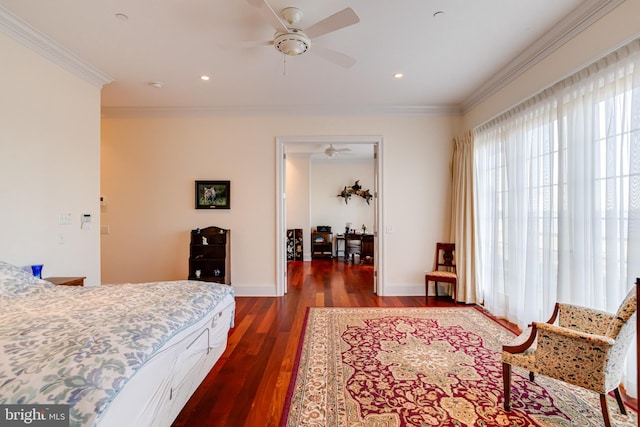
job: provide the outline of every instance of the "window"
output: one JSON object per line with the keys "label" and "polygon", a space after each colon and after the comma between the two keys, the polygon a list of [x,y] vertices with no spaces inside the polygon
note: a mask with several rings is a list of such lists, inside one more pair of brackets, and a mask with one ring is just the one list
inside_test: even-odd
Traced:
{"label": "window", "polygon": [[640,273],[640,40],[636,40],[607,57],[557,84],[501,116],[475,130],[474,150],[478,279],[487,309],[523,326],[532,321],[548,319],[556,300],[614,311]]}

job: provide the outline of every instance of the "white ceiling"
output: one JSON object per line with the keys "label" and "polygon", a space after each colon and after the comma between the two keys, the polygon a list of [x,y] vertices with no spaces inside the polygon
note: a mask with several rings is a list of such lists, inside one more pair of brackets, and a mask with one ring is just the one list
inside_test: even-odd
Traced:
{"label": "white ceiling", "polygon": [[[287,6],[296,6],[305,13],[300,26],[304,28],[346,7],[351,7],[361,19],[359,23],[313,40],[310,51],[299,57],[287,57],[285,70],[284,56],[271,46],[240,48],[241,41],[273,40],[274,28],[251,0],[0,0],[0,29],[19,39],[24,38],[69,67],[86,67],[106,82],[102,94],[102,109],[169,109],[314,111],[460,111],[478,102],[488,93],[565,41],[621,0],[482,0],[354,0],[350,1],[270,0],[270,4],[276,12]],[[344,68],[324,59],[314,46],[337,50],[358,60],[352,68]],[[397,71],[405,74],[400,81],[392,77]],[[150,82],[162,82],[163,88],[154,88]],[[202,74],[210,75],[209,82],[199,80]],[[126,14],[127,20],[117,19],[117,13]]]}

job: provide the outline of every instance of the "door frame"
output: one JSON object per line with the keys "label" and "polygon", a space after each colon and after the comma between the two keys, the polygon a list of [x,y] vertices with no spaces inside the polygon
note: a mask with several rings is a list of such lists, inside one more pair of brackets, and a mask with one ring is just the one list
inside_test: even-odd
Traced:
{"label": "door frame", "polygon": [[374,175],[377,191],[374,195],[375,222],[374,229],[375,242],[374,249],[374,284],[373,291],[381,296],[385,295],[384,270],[384,242],[382,230],[384,229],[384,213],[383,146],[383,137],[378,135],[363,135],[359,136],[276,136],[276,296],[282,296],[287,293],[286,219],[286,144],[374,144]]}

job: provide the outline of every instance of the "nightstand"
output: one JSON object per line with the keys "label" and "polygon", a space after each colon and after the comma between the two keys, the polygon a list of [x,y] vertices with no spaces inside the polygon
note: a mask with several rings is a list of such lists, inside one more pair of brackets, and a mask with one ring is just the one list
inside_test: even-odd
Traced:
{"label": "nightstand", "polygon": [[84,286],[84,279],[87,277],[47,277],[43,279],[56,285],[73,286]]}

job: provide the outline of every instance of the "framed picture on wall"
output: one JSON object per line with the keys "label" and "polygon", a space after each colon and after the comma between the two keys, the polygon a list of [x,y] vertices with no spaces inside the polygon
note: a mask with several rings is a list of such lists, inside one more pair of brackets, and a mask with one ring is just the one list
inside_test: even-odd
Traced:
{"label": "framed picture on wall", "polygon": [[230,209],[230,181],[195,181],[195,209]]}

